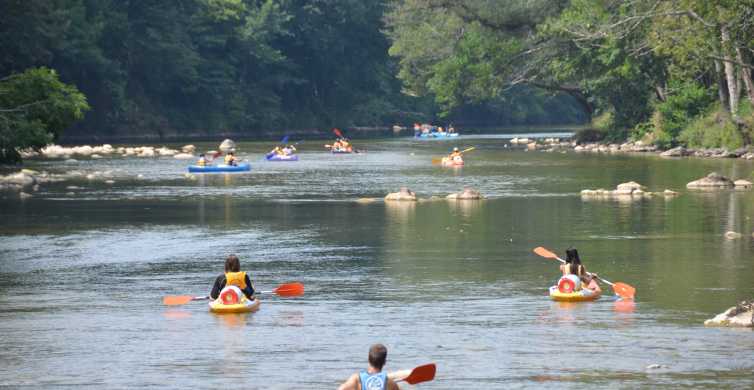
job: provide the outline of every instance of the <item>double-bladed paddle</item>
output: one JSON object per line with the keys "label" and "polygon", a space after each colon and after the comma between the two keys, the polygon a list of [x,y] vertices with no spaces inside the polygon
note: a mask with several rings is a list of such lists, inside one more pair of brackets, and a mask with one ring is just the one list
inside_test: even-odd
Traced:
{"label": "double-bladed paddle", "polygon": [[[613,283],[600,277],[599,275],[594,274],[590,274],[605,283],[611,286],[616,294],[623,298],[628,299],[633,299],[635,295],[635,288],[625,283],[619,282]],[[542,257],[560,261],[562,264],[567,262],[556,255],[556,254],[542,247],[538,247],[533,250],[533,252]]]}
{"label": "double-bladed paddle", "polygon": [[412,370],[402,370],[390,373],[387,375],[396,382],[404,381],[412,385],[419,383],[433,380],[436,372],[436,364],[431,363],[416,367]]}
{"label": "double-bladed paddle", "polygon": [[[287,283],[279,285],[278,287],[271,291],[260,291],[259,293],[265,294],[266,293],[273,293],[285,297],[299,296],[304,294],[304,284],[297,282]],[[167,296],[163,298],[163,304],[168,305],[182,305],[194,301],[211,299],[207,296],[192,296],[185,295],[181,296]]]}

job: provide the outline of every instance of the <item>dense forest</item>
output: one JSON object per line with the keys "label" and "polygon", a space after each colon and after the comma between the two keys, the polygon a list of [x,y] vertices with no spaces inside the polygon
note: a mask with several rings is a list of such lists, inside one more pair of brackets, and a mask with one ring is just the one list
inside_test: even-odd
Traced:
{"label": "dense forest", "polygon": [[[144,132],[191,135],[224,132],[253,136],[255,132],[277,128],[316,128],[393,125],[436,120],[438,111],[432,96],[418,97],[403,93],[396,60],[388,55],[390,42],[384,33],[384,17],[391,3],[384,1],[338,0],[197,0],[168,1],[152,0],[7,0],[0,3],[0,49],[0,75],[5,76],[43,65],[56,71],[62,81],[75,85],[87,98],[91,108],[83,122],[70,132],[121,135]],[[502,125],[532,123],[544,124],[582,121],[584,117],[570,99],[522,87],[501,99],[492,99],[481,104],[457,106],[444,120],[463,119]]]}
{"label": "dense forest", "polygon": [[61,134],[106,138],[148,134],[156,138],[209,136],[221,133],[252,137],[273,131],[383,126],[429,121],[495,125],[591,123],[591,130],[580,133],[580,139],[609,140],[640,139],[666,147],[676,145],[736,147],[751,143],[753,124],[754,2],[750,0],[507,0],[374,0],[5,0],[0,3],[0,145],[4,156],[11,146],[38,147]]}
{"label": "dense forest", "polygon": [[392,40],[391,54],[400,59],[399,75],[408,90],[417,95],[433,95],[445,111],[469,102],[494,99],[519,85],[572,95],[591,118],[594,130],[581,133],[582,137],[615,141],[631,137],[667,147],[678,144],[709,147],[737,147],[751,143],[754,127],[752,70],[754,62],[754,2],[750,0],[508,0],[405,0],[397,3],[387,15],[388,33]]}

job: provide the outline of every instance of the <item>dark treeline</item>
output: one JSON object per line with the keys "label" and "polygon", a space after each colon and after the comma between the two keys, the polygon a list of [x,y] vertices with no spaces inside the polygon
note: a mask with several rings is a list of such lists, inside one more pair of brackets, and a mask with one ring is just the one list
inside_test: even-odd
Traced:
{"label": "dark treeline", "polygon": [[384,19],[390,5],[385,1],[341,0],[30,0],[5,0],[0,3],[0,77],[21,73],[27,69],[42,66],[55,70],[63,82],[75,85],[86,97],[91,108],[83,120],[65,134],[127,137],[141,134],[201,136],[223,132],[253,136],[264,131],[359,126],[377,126],[439,120],[481,124],[561,124],[582,121],[585,117],[570,97],[523,88],[513,89],[495,99],[440,112],[432,95],[417,97],[403,93],[396,59],[389,56],[390,41],[384,33]]}

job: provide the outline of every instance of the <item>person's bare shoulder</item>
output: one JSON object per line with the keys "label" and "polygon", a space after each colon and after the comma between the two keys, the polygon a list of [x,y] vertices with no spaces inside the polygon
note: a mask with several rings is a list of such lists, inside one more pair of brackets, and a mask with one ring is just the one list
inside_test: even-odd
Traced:
{"label": "person's bare shoulder", "polygon": [[397,384],[393,379],[389,378],[388,379],[386,389],[389,390],[400,390],[399,386]]}

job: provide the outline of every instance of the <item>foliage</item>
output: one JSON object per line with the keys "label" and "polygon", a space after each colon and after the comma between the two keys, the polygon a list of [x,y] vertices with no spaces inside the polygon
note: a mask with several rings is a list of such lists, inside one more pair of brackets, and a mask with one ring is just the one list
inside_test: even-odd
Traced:
{"label": "foliage", "polygon": [[743,146],[743,139],[736,126],[725,109],[718,106],[705,114],[692,121],[680,134],[679,140],[690,147],[703,148],[708,148],[725,147],[732,150]]}
{"label": "foliage", "polygon": [[20,162],[19,150],[30,148],[38,150],[54,140],[66,128],[84,116],[84,112],[89,109],[85,96],[74,86],[64,84],[60,81],[56,72],[46,68],[29,69],[22,74],[15,74],[0,80],[0,162],[7,163]]}

